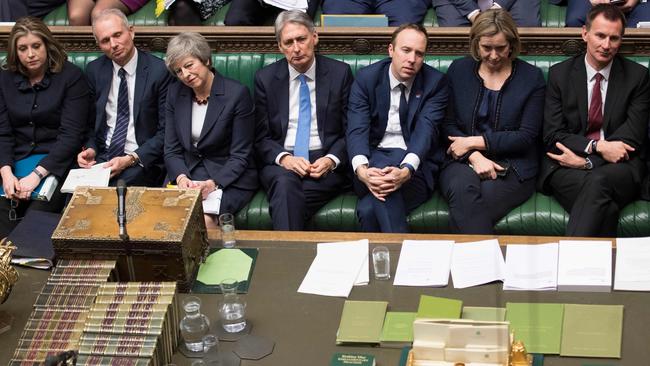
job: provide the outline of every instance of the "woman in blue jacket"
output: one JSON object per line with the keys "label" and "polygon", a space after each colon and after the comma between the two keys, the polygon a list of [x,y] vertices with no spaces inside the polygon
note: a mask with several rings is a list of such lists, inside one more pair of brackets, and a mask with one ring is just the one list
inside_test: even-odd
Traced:
{"label": "woman in blue jacket", "polygon": [[478,16],[470,31],[470,48],[471,56],[456,60],[451,64],[447,73],[450,83],[450,96],[446,119],[443,128],[443,135],[448,145],[446,158],[440,177],[440,185],[443,194],[449,202],[452,228],[458,233],[475,234],[491,234],[494,230],[494,224],[513,208],[520,205],[534,193],[539,155],[539,133],[542,126],[545,84],[541,70],[517,58],[520,48],[520,39],[513,19],[506,11],[498,9],[484,12]]}

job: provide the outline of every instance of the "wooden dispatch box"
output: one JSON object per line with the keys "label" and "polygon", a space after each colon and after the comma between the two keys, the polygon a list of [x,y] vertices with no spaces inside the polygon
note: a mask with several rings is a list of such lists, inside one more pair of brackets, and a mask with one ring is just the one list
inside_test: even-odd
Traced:
{"label": "wooden dispatch box", "polygon": [[199,265],[208,249],[207,233],[204,222],[200,191],[196,189],[184,190],[159,188],[129,187],[126,196],[126,209],[128,242],[120,239],[117,218],[117,197],[115,188],[97,188],[81,187],[76,190],[52,236],[55,254],[58,259],[117,259],[117,270],[120,281],[177,281],[180,290],[186,292],[190,289]]}

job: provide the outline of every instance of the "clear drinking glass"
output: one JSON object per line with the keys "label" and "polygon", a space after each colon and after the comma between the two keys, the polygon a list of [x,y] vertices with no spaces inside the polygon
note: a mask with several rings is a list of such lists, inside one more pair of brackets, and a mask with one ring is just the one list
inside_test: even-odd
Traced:
{"label": "clear drinking glass", "polygon": [[195,352],[203,352],[203,338],[209,331],[209,319],[200,311],[201,303],[200,299],[195,296],[188,296],[183,301],[183,310],[186,312],[180,323],[181,333],[185,344],[188,350]]}
{"label": "clear drinking glass", "polygon": [[203,358],[204,364],[209,366],[212,365],[219,365],[220,363],[219,344],[217,336],[213,334],[208,334],[203,337],[203,350],[204,354]]}
{"label": "clear drinking glass", "polygon": [[219,222],[221,230],[222,236],[223,248],[231,248],[235,247],[236,243],[235,234],[235,219],[233,214],[229,213],[224,213],[219,216]]}
{"label": "clear drinking glass", "polygon": [[388,248],[384,246],[378,246],[372,249],[372,254],[374,273],[374,278],[377,280],[390,280],[390,256]]}
{"label": "clear drinking glass", "polygon": [[220,287],[223,294],[223,299],[219,306],[219,312],[224,330],[230,333],[234,333],[242,331],[246,326],[246,322],[245,313],[246,303],[237,293],[238,281],[233,279],[225,279],[220,283]]}

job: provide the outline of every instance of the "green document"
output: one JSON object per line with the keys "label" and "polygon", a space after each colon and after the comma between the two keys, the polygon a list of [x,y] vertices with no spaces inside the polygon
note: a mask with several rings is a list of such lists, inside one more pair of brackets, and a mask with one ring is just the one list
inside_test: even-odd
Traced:
{"label": "green document", "polygon": [[348,366],[352,365],[357,366],[375,366],[375,357],[369,354],[347,353],[335,353],[332,358],[330,362],[330,366]]}
{"label": "green document", "polygon": [[560,356],[590,357],[604,357],[621,358],[621,348],[623,321],[623,305],[589,305],[565,304],[562,342]]}
{"label": "green document", "polygon": [[385,342],[402,342],[409,343],[413,341],[413,323],[417,314],[413,312],[387,312],[385,318],[381,338],[382,345]]}
{"label": "green document", "polygon": [[388,303],[384,301],[355,301],[347,300],[344,304],[336,340],[336,344],[349,343],[379,343],[387,307]]}
{"label": "green document", "polygon": [[478,321],[504,321],[505,319],[506,309],[498,307],[477,307],[463,306],[461,318],[466,319]]}
{"label": "green document", "polygon": [[530,303],[506,303],[506,319],[511,323],[511,329],[514,333],[515,340],[520,340],[524,342],[526,349],[529,353],[560,354],[560,344],[562,336],[562,326],[564,311],[564,304]]}
{"label": "green document", "polygon": [[247,293],[258,253],[258,248],[250,248],[232,249],[218,248],[212,250],[205,262],[200,265],[196,280],[193,287],[192,292],[197,293],[221,293],[219,285],[225,278],[233,278],[239,281],[238,288],[238,293]]}
{"label": "green document", "polygon": [[421,295],[416,318],[452,319],[459,319],[461,315],[462,301],[460,300],[444,298],[425,295]]}

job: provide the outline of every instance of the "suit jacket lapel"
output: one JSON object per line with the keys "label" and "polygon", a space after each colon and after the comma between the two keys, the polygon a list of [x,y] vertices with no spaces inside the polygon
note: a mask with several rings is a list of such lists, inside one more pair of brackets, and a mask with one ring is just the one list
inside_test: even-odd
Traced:
{"label": "suit jacket lapel", "polygon": [[407,124],[408,130],[404,136],[410,138],[410,133],[413,129],[414,118],[416,113],[419,109],[420,104],[422,100],[423,88],[423,84],[422,77],[421,73],[418,73],[411,88],[409,95],[408,106],[408,113]]}
{"label": "suit jacket lapel", "polygon": [[192,142],[191,132],[192,126],[192,92],[190,88],[184,85],[181,89],[179,96],[176,101],[176,118],[180,126],[179,131],[181,144],[183,145],[185,149],[189,149],[190,151],[194,148]]}
{"label": "suit jacket lapel", "polygon": [[325,130],[325,124],[327,120],[327,108],[329,101],[330,82],[327,76],[329,70],[321,63],[317,65],[316,72],[316,106],[317,110],[316,117],[317,115],[318,132],[322,144],[325,140],[324,132]]}
{"label": "suit jacket lapel", "polygon": [[112,86],[113,70],[113,65],[112,61],[108,58],[104,56],[104,61],[101,66],[99,72],[97,79],[97,83],[95,93],[98,93],[98,100],[97,104],[100,109],[101,107],[100,114],[101,118],[99,122],[102,129],[106,128],[106,114],[105,110],[108,100],[108,96],[110,92]]}
{"label": "suit jacket lapel", "polygon": [[284,143],[288,127],[289,111],[289,79],[288,64],[286,60],[277,64],[275,73],[276,83],[275,81],[276,90],[272,91],[275,95],[275,104],[278,109],[278,116],[282,133],[281,135],[282,143]]}
{"label": "suit jacket lapel", "polygon": [[583,57],[576,57],[573,69],[574,71],[571,76],[573,88],[577,98],[581,127],[580,131],[584,134],[587,128],[588,108],[589,100],[588,102],[587,80],[587,76],[585,62]]}
{"label": "suit jacket lapel", "polygon": [[134,100],[133,111],[134,115],[133,118],[134,124],[137,124],[140,106],[140,102],[144,93],[145,88],[147,84],[148,72],[148,60],[143,52],[139,52],[138,59],[136,69],[136,76],[134,96]]}
{"label": "suit jacket lapel", "polygon": [[605,100],[605,103],[603,115],[603,125],[602,127],[606,137],[607,137],[608,126],[611,119],[612,111],[617,109],[617,102],[621,99],[616,97],[619,93],[620,85],[620,80],[624,80],[624,71],[618,59],[614,58],[610,73]]}
{"label": "suit jacket lapel", "polygon": [[225,84],[222,76],[215,72],[209,101],[205,119],[204,121],[199,140],[199,144],[214,126],[224,108],[225,103],[227,98],[225,96]]}
{"label": "suit jacket lapel", "polygon": [[385,133],[387,126],[388,113],[390,106],[390,83],[388,74],[390,66],[390,63],[387,63],[386,67],[382,69],[383,75],[375,90],[375,98],[377,102],[377,108],[379,123],[378,129],[379,133],[379,142]]}

